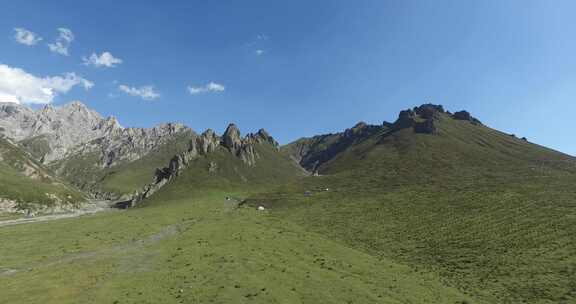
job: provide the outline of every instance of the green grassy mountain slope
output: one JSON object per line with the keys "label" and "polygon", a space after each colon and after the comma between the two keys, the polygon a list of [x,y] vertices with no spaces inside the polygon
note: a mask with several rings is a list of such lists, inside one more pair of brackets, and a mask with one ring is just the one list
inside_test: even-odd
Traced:
{"label": "green grassy mountain slope", "polygon": [[303,176],[303,171],[290,159],[281,154],[272,143],[265,141],[252,143],[257,161],[248,163],[221,143],[212,152],[196,156],[167,184],[137,208],[84,218],[45,223],[41,228],[49,237],[39,238],[38,226],[13,226],[0,230],[0,237],[8,244],[0,248],[0,286],[0,297],[11,303],[307,303],[347,302],[360,303],[480,303],[452,287],[445,286],[436,275],[422,273],[389,259],[379,258],[331,240],[320,234],[311,233],[294,223],[272,216],[268,212],[237,206],[239,201],[259,191],[294,182]]}
{"label": "green grassy mountain slope", "polygon": [[385,124],[382,126],[367,125],[366,123],[360,122],[352,128],[340,133],[321,135],[315,136],[311,138],[303,138],[282,147],[282,153],[290,157],[297,162],[304,168],[312,172],[317,170],[319,165],[327,161],[354,145],[376,133],[389,129],[389,125]]}
{"label": "green grassy mountain slope", "polygon": [[[18,146],[5,138],[0,137],[0,200],[14,201],[17,205],[15,209],[36,209],[36,207],[51,206],[58,204],[76,204],[85,201],[82,193],[72,188],[53,176],[52,172],[45,168],[37,162]],[[12,207],[5,211],[15,210]]]}
{"label": "green grassy mountain slope", "polygon": [[303,171],[291,160],[280,153],[275,145],[267,141],[253,142],[255,163],[247,162],[227,146],[220,144],[212,152],[195,157],[167,184],[137,208],[124,212],[113,212],[85,218],[45,223],[41,228],[47,236],[39,238],[38,226],[13,226],[0,230],[0,237],[8,244],[0,249],[0,286],[0,298],[12,303],[309,303],[351,302],[356,303],[482,303],[452,287],[445,286],[435,274],[424,274],[393,260],[374,256],[331,240],[320,234],[311,233],[294,223],[272,216],[268,212],[237,206],[238,201],[259,191],[294,182],[303,176]]}
{"label": "green grassy mountain slope", "polygon": [[157,195],[167,200],[186,197],[191,190],[202,192],[219,191],[225,189],[242,192],[242,189],[261,190],[269,189],[274,186],[292,182],[303,176],[303,170],[292,161],[277,151],[276,147],[266,143],[254,144],[255,152],[258,156],[254,165],[247,164],[228,150],[226,147],[220,146],[213,152],[193,159],[183,171],[169,184],[162,189]]}
{"label": "green grassy mountain slope", "polygon": [[173,195],[186,197],[187,193],[192,190],[199,191],[218,191],[222,189],[259,189],[257,188],[268,189],[272,186],[294,181],[306,174],[305,170],[279,151],[278,143],[263,129],[254,134],[249,134],[244,137],[240,137],[240,131],[234,124],[230,124],[222,136],[217,136],[212,130],[208,130],[191,142],[187,151],[174,156],[166,166],[157,169],[153,181],[142,189],[134,193],[129,199],[120,202],[117,206],[121,208],[132,207],[138,205],[159,191]]}
{"label": "green grassy mountain slope", "polygon": [[392,126],[381,127],[379,131],[361,138],[317,165],[320,176],[312,176],[272,191],[255,195],[249,200],[252,205],[265,205],[274,216],[297,223],[311,231],[375,256],[406,264],[420,271],[437,275],[448,285],[489,303],[571,303],[576,301],[576,287],[573,283],[576,246],[573,236],[576,232],[576,161],[573,157],[542,147],[489,128],[468,117],[460,117],[441,111],[433,111],[433,117],[420,109],[402,117]]}

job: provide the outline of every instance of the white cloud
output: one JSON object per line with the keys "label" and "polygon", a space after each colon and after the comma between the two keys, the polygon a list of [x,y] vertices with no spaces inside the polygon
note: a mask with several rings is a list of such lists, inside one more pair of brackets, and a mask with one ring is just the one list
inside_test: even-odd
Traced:
{"label": "white cloud", "polygon": [[100,55],[95,54],[97,53],[93,53],[88,57],[83,57],[82,59],[85,65],[97,67],[114,67],[119,64],[123,63],[122,59],[114,57],[110,52],[104,52]]}
{"label": "white cloud", "polygon": [[261,56],[268,52],[265,50],[270,48],[267,47],[269,38],[270,37],[265,34],[261,33],[262,34],[257,34],[248,44],[247,42],[246,46],[251,49],[249,51],[257,56]]}
{"label": "white cloud", "polygon": [[57,53],[61,55],[68,56],[69,54],[68,50],[72,41],[74,40],[74,36],[71,30],[66,28],[58,28],[59,35],[54,42],[55,43],[49,43],[48,46],[51,51]]}
{"label": "white cloud", "polygon": [[86,89],[92,88],[94,83],[79,76],[74,73],[67,73],[62,76],[57,76],[39,77],[28,73],[21,69],[12,67],[0,63],[0,102],[27,103],[47,104],[52,102],[56,95],[66,93],[74,87],[78,85],[82,86]]}
{"label": "white cloud", "polygon": [[138,88],[136,87],[131,87],[124,85],[119,85],[118,88],[121,91],[132,96],[140,97],[141,98],[145,100],[152,100],[156,99],[160,97],[160,93],[156,92],[153,86],[142,86]]}
{"label": "white cloud", "polygon": [[15,33],[14,36],[15,40],[19,43],[29,46],[31,46],[35,45],[43,39],[35,33],[30,31],[23,28],[14,28]]}
{"label": "white cloud", "polygon": [[188,86],[187,89],[190,94],[193,95],[210,92],[221,92],[225,91],[225,86],[221,84],[211,82],[206,85],[207,86],[198,87]]}

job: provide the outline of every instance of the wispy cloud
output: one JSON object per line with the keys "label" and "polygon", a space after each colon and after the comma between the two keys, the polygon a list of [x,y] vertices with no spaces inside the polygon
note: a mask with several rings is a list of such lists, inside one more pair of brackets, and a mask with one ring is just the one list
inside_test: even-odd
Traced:
{"label": "wispy cloud", "polygon": [[39,77],[28,73],[22,69],[0,64],[0,102],[26,103],[47,104],[52,102],[56,95],[66,93],[74,87],[79,85],[87,89],[93,88],[94,83],[79,76],[74,73],[67,73],[62,76],[57,76]]}
{"label": "wispy cloud", "polygon": [[225,86],[221,84],[211,82],[207,84],[208,85],[198,87],[190,86],[187,87],[188,92],[192,95],[195,95],[203,93],[214,92],[221,92],[225,91]]}
{"label": "wispy cloud", "polygon": [[146,86],[136,87],[131,87],[122,84],[118,86],[119,90],[127,94],[132,96],[139,97],[145,100],[154,100],[160,97],[159,93],[155,91],[154,87],[150,85]]}
{"label": "wispy cloud", "polygon": [[70,29],[64,28],[58,28],[59,35],[54,42],[55,43],[49,43],[48,45],[49,49],[53,52],[61,55],[68,56],[69,54],[69,48],[71,43],[74,39],[74,35]]}
{"label": "wispy cloud", "polygon": [[254,37],[253,37],[251,41],[246,44],[246,48],[247,46],[249,48],[251,53],[255,54],[257,56],[261,56],[268,52],[266,51],[268,43],[269,38],[270,37],[265,34],[258,34]]}
{"label": "wispy cloud", "polygon": [[104,52],[100,55],[96,54],[97,53],[93,53],[88,57],[83,57],[82,59],[84,63],[84,65],[98,67],[114,67],[119,64],[123,63],[122,59],[114,57],[110,52]]}
{"label": "wispy cloud", "polygon": [[18,43],[23,44],[28,46],[32,46],[35,45],[43,39],[35,33],[26,29],[22,28],[14,28],[15,34],[14,33],[14,38]]}

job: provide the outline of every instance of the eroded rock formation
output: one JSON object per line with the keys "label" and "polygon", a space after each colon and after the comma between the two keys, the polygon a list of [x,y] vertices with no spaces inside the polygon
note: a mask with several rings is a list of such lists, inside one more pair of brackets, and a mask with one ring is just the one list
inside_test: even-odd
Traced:
{"label": "eroded rock formation", "polygon": [[32,152],[36,158],[44,163],[50,163],[64,159],[73,155],[93,153],[99,155],[101,167],[110,167],[122,161],[132,161],[140,158],[156,147],[163,144],[179,133],[190,130],[182,124],[167,123],[151,128],[123,128],[114,117],[103,118],[99,113],[86,107],[83,103],[77,101],[58,107],[48,105],[36,111],[26,106],[12,103],[0,103],[0,134],[17,142]]}
{"label": "eroded rock formation", "polygon": [[[254,166],[260,157],[256,150],[256,145],[263,144],[269,144],[278,150],[278,143],[264,129],[260,129],[257,133],[248,135],[242,138],[239,130],[234,124],[230,124],[221,138],[216,135],[213,131],[209,129],[193,140],[190,141],[190,145],[187,151],[174,156],[165,168],[157,168],[152,182],[139,191],[128,197],[116,206],[123,208],[134,207],[142,201],[155,193],[172,180],[180,175],[182,171],[188,167],[192,161],[198,157],[207,156],[219,149],[224,149],[235,156],[239,158],[248,166]],[[218,170],[218,164],[211,160],[207,169],[209,173],[216,173]]]}

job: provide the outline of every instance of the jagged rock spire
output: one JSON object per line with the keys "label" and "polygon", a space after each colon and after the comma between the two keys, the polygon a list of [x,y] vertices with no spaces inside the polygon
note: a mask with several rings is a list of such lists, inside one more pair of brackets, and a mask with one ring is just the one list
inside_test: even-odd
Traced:
{"label": "jagged rock spire", "polygon": [[266,142],[272,145],[277,148],[279,148],[279,144],[278,143],[266,130],[262,128],[263,129],[259,129],[256,135],[259,138],[264,142]]}
{"label": "jagged rock spire", "polygon": [[207,129],[206,131],[202,133],[200,137],[197,139],[200,150],[203,154],[207,154],[211,152],[215,151],[219,144],[219,139],[218,137],[212,129]]}
{"label": "jagged rock spire", "polygon": [[227,128],[222,137],[222,145],[227,148],[231,151],[235,153],[237,153],[241,147],[242,146],[242,142],[240,132],[236,125],[232,123],[230,123]]}

